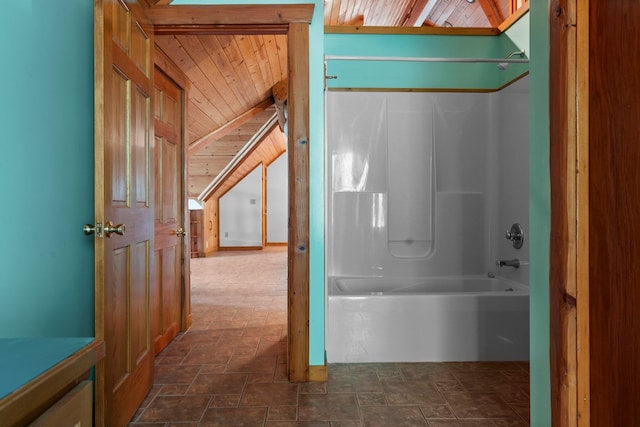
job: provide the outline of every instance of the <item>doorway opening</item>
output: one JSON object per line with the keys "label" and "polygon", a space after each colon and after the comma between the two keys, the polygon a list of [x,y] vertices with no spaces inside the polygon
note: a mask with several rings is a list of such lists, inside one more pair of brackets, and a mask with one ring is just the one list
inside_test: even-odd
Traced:
{"label": "doorway opening", "polygon": [[[254,18],[248,15],[246,6],[157,6],[146,10],[153,24],[156,37],[167,35],[193,36],[207,34],[286,34],[288,41],[287,59],[288,93],[296,93],[296,98],[288,100],[288,178],[289,197],[288,216],[290,225],[288,230],[287,317],[287,345],[288,377],[291,382],[307,381],[309,377],[309,333],[308,329],[309,309],[309,214],[308,155],[307,144],[309,131],[308,102],[308,60],[309,56],[308,27],[313,9],[313,4],[301,5],[267,5],[251,7]],[[185,273],[189,271],[188,258],[185,262]]]}

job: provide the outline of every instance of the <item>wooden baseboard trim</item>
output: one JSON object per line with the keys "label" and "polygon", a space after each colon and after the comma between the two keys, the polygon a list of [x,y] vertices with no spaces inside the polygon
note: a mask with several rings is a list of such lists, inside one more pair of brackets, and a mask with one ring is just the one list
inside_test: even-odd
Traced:
{"label": "wooden baseboard trim", "polygon": [[309,366],[309,382],[326,382],[328,379],[328,370],[326,364],[325,365]]}
{"label": "wooden baseboard trim", "polygon": [[288,242],[268,242],[267,241],[266,246],[278,246],[283,247],[288,246]]}

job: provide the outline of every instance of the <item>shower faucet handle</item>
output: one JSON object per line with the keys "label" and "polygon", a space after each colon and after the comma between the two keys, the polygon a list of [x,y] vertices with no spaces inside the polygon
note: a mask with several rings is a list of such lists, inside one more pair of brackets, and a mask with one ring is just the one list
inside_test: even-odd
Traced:
{"label": "shower faucet handle", "polygon": [[519,250],[522,246],[524,241],[524,231],[522,227],[519,223],[514,223],[509,230],[506,231],[505,236],[506,239],[511,241],[514,248]]}

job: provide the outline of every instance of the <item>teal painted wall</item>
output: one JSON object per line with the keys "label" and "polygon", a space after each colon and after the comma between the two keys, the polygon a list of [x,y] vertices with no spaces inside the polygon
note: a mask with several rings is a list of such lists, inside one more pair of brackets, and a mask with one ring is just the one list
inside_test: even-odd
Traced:
{"label": "teal painted wall", "polygon": [[67,0],[60,2],[45,0],[4,0],[0,27],[0,55],[4,62],[0,70],[0,81],[4,83],[3,95],[0,99],[0,123],[3,151],[0,161],[0,223],[4,226],[0,248],[0,337],[93,336],[94,264],[93,239],[83,236],[82,225],[93,221],[93,3],[85,0]]}
{"label": "teal painted wall", "polygon": [[[505,57],[515,51],[525,50],[525,59],[530,57],[530,14],[526,13],[503,33],[499,37],[500,51],[502,56]],[[509,65],[507,69],[499,73],[499,85],[503,86],[508,84],[516,78],[521,75],[529,69],[529,64],[520,64],[514,63]],[[522,59],[519,54],[512,58],[518,59]]]}
{"label": "teal painted wall", "polygon": [[[327,61],[327,74],[338,78],[327,80],[328,88],[393,88],[402,89],[425,88],[450,89],[496,89],[510,82],[528,71],[528,64],[510,64],[505,71],[498,70],[496,63],[466,63],[358,61],[332,59]],[[529,50],[529,18],[527,13],[505,32],[499,36],[421,35],[342,34],[325,34],[325,55],[352,56],[426,57],[445,58],[503,58],[514,51]]]}
{"label": "teal painted wall", "polygon": [[[4,0],[0,36],[13,42],[0,44],[0,53],[12,67],[0,67],[0,78],[6,85],[0,103],[0,125],[3,137],[3,155],[0,159],[0,223],[5,225],[0,253],[0,336],[87,336],[93,334],[93,240],[82,235],[82,225],[93,220],[93,51],[92,2],[84,0],[53,2],[49,0]],[[547,4],[542,0],[532,0],[530,16],[531,57],[530,72],[531,97],[530,210],[531,228],[538,231],[530,235],[531,267],[531,426],[550,426],[550,396],[548,346],[548,252],[549,221],[548,118],[548,33]],[[324,232],[323,73],[322,54],[324,47],[321,1],[315,0],[316,8],[310,31],[311,127],[310,143],[311,171],[311,316],[310,364],[324,364]],[[485,53],[503,54],[502,48]],[[238,3],[262,3],[256,0]]]}
{"label": "teal painted wall", "polygon": [[[498,87],[498,75],[496,64],[484,63],[438,63],[332,60],[327,62],[327,74],[338,78],[327,81],[327,87],[332,88],[458,88],[490,89]],[[325,34],[325,55],[411,57],[498,58],[502,56],[495,36],[402,35],[357,34]]]}
{"label": "teal painted wall", "polygon": [[310,175],[310,310],[310,322],[309,363],[313,366],[324,365],[325,361],[324,351],[325,347],[324,330],[325,313],[324,252],[324,134],[323,54],[324,48],[323,0],[225,0],[221,1],[211,0],[174,0],[171,5],[202,4],[286,4],[315,3],[313,19],[309,29],[310,63],[310,133],[309,137]]}
{"label": "teal painted wall", "polygon": [[530,323],[531,415],[531,426],[542,427],[551,426],[549,347],[549,251],[550,217],[549,150],[549,71],[549,30],[548,3],[543,0],[531,0],[530,5],[530,33],[532,62],[530,69],[530,228],[537,231],[530,234]]}

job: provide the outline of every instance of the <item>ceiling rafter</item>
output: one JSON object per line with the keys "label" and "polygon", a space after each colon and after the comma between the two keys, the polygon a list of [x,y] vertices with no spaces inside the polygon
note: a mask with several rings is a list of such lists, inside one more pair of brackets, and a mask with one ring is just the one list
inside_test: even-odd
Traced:
{"label": "ceiling rafter", "polygon": [[505,20],[500,14],[500,12],[495,3],[494,0],[478,0],[478,2],[483,11],[492,27],[497,27]]}
{"label": "ceiling rafter", "polygon": [[402,22],[402,26],[422,26],[428,15],[433,8],[435,4],[435,0],[416,0],[411,4],[409,5],[404,13],[404,21]]}
{"label": "ceiling rafter", "polygon": [[211,143],[227,135],[252,118],[261,112],[270,107],[274,104],[273,98],[269,97],[251,109],[243,113],[234,119],[198,139],[190,144],[188,148],[188,155],[190,157]]}

